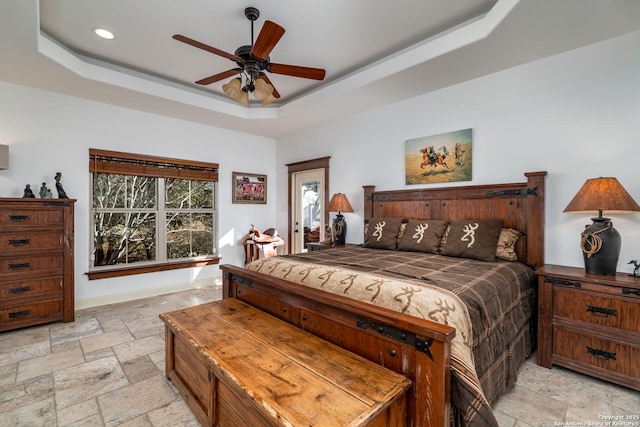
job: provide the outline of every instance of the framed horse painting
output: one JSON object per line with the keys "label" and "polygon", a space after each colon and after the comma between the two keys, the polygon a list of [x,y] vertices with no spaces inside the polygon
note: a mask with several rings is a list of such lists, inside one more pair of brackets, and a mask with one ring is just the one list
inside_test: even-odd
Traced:
{"label": "framed horse painting", "polygon": [[469,181],[472,179],[472,129],[470,128],[431,136],[405,140],[405,181],[406,185],[431,183]]}

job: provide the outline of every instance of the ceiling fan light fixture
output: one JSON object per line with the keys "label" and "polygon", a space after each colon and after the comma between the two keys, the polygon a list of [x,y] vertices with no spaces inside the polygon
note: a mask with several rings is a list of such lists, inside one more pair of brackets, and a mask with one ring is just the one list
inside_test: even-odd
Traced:
{"label": "ceiling fan light fixture", "polygon": [[241,78],[235,78],[230,81],[222,86],[223,92],[233,100],[248,106],[248,93],[242,90],[241,86],[242,82]]}
{"label": "ceiling fan light fixture", "polygon": [[262,78],[258,77],[255,82],[255,88],[253,92],[256,99],[263,101],[270,97],[273,93],[274,89],[272,85],[268,83]]}
{"label": "ceiling fan light fixture", "polygon": [[278,100],[279,99],[272,95],[270,95],[270,96],[262,100],[262,106],[265,106],[270,104]]}

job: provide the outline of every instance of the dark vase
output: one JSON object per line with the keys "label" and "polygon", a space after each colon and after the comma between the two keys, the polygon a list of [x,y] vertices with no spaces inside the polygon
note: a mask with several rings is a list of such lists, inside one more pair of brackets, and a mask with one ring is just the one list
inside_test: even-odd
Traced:
{"label": "dark vase", "polygon": [[592,218],[593,223],[587,226],[581,234],[581,248],[582,248],[586,272],[590,274],[609,275],[615,275],[621,247],[621,236],[613,226],[610,218]]}
{"label": "dark vase", "polygon": [[333,239],[334,245],[345,245],[347,225],[343,215],[339,214],[334,218],[333,225],[333,235],[334,235]]}

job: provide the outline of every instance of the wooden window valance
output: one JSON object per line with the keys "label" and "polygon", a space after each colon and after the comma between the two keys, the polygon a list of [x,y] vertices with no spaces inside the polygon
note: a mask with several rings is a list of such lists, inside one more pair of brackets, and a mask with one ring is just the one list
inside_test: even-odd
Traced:
{"label": "wooden window valance", "polygon": [[213,163],[176,159],[136,154],[94,149],[89,149],[89,156],[90,163],[89,168],[90,173],[105,173],[163,178],[175,178],[218,182],[218,163]]}

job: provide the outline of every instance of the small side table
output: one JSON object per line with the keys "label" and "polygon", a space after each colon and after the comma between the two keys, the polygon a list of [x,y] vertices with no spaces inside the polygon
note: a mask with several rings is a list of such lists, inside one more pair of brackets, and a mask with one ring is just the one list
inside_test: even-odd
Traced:
{"label": "small side table", "polygon": [[640,311],[640,278],[619,272],[612,276],[589,274],[582,268],[546,264],[537,269],[538,281],[538,342],[537,359],[538,365],[549,368],[554,364],[640,391],[640,372],[637,367],[640,356],[640,323],[637,318]]}

